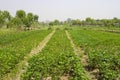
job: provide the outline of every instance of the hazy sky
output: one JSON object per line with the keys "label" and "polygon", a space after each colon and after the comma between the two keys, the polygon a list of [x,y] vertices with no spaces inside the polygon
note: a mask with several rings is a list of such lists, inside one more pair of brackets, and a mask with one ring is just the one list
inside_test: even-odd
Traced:
{"label": "hazy sky", "polygon": [[120,0],[0,0],[0,10],[7,10],[13,15],[15,15],[15,12],[20,9],[22,9],[26,11],[27,12],[31,12],[35,14],[39,15],[39,19],[40,21],[51,20],[57,19],[62,20],[66,20],[67,18],[78,19],[85,19],[86,17],[90,17],[98,19],[98,18],[102,19],[100,18],[111,18],[116,17],[120,18]]}

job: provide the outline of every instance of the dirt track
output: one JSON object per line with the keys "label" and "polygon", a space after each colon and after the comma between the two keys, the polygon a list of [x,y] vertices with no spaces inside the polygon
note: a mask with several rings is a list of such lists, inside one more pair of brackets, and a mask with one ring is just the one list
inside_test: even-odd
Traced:
{"label": "dirt track", "polygon": [[[66,33],[66,34],[68,38],[70,41],[72,47],[73,47],[75,55],[79,57],[77,58],[80,58],[81,62],[83,65],[83,66],[87,66],[88,64],[88,56],[84,54],[84,51],[80,48],[78,47],[74,44],[72,39],[71,38],[69,33],[68,32],[67,30]],[[86,75],[88,75],[89,79],[92,80],[96,80],[95,76],[92,74],[93,72],[86,71]]]}

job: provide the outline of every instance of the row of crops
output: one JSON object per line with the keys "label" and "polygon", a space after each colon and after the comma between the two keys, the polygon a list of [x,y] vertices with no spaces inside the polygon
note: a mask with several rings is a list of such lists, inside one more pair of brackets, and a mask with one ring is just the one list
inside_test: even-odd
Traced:
{"label": "row of crops", "polygon": [[72,38],[74,41],[74,42],[77,46],[82,48],[83,50],[84,48],[85,54],[87,54],[89,59],[88,64],[88,66],[90,70],[99,69],[99,72],[95,75],[98,75],[95,77],[99,80],[113,80],[118,79],[119,76],[120,78],[120,34],[105,32],[100,31],[86,30],[73,30],[68,32],[70,33]]}
{"label": "row of crops", "polygon": [[[80,58],[78,58],[75,54],[70,42],[66,35],[65,30],[56,30],[56,31],[50,40],[42,51],[28,60],[28,65],[27,69],[21,76],[21,80],[48,80],[46,79],[55,80],[62,80],[67,77],[67,80],[89,80],[88,76],[85,71],[83,63],[81,63]],[[89,71],[92,71],[97,69],[98,71],[95,75],[97,80],[112,80],[119,79],[120,75],[120,34],[106,32],[90,30],[78,30],[74,29],[72,30],[68,30],[69,33],[75,44],[76,45],[84,50],[85,53],[88,57],[88,65],[87,67]],[[51,30],[37,30],[35,31],[16,32],[14,31],[6,31],[0,32],[0,78],[4,76],[5,74],[10,73],[16,66],[17,68],[17,64],[21,62],[27,54],[29,54],[32,49],[39,45],[39,44],[48,34],[52,32]]]}
{"label": "row of crops", "polygon": [[28,68],[26,72],[22,74],[21,79],[22,80],[47,80],[49,78],[51,80],[65,80],[62,78],[67,78],[67,80],[73,79],[74,80],[88,80],[88,78],[83,67],[78,58],[75,54],[72,47],[71,46],[69,39],[68,39],[64,30],[60,30],[56,31],[52,37],[43,50],[36,55],[31,58],[28,62],[29,64]]}
{"label": "row of crops", "polygon": [[35,31],[18,32],[14,32],[16,31],[10,32],[1,32],[0,35],[0,78],[4,76],[6,74],[11,72],[11,70],[13,70],[20,61],[24,59],[24,56],[28,54],[29,52],[30,54],[31,49],[37,46],[51,31],[39,30],[37,30]]}

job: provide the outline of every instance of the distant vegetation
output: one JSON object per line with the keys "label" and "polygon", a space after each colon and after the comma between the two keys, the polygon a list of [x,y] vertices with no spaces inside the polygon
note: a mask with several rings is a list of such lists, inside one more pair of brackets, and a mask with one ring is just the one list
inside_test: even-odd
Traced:
{"label": "distant vegetation", "polygon": [[95,26],[108,27],[112,27],[110,26],[115,27],[120,27],[120,19],[116,18],[116,17],[112,19],[93,19],[89,17],[88,17],[84,20],[76,19],[76,20],[69,18],[65,21],[63,22],[58,21],[60,20],[55,20],[49,23],[49,25],[63,25],[63,24],[71,26]]}
{"label": "distant vegetation", "polygon": [[42,27],[47,26],[51,26],[58,25],[56,26],[60,25],[73,26],[96,26],[94,27],[98,26],[103,27],[109,27],[107,28],[111,27],[115,27],[119,28],[120,26],[120,19],[119,19],[115,17],[112,19],[94,19],[90,17],[87,17],[85,20],[75,19],[68,18],[66,21],[61,21],[57,20],[57,19],[53,21],[43,22],[38,22],[39,16],[32,13],[31,12],[27,13],[23,10],[18,10],[17,12],[16,10],[16,15],[14,17],[12,16],[11,15],[8,11],[0,11],[0,28],[14,28],[20,30],[29,30],[38,26],[35,24],[38,24],[40,26],[44,26]]}
{"label": "distant vegetation", "polygon": [[0,28],[4,27],[9,28],[16,28],[20,30],[22,29],[27,30],[29,30],[31,26],[38,22],[38,20],[39,16],[37,15],[32,14],[34,13],[27,13],[23,10],[18,10],[17,12],[16,10],[16,14],[15,17],[11,16],[11,14],[7,11],[0,11]]}

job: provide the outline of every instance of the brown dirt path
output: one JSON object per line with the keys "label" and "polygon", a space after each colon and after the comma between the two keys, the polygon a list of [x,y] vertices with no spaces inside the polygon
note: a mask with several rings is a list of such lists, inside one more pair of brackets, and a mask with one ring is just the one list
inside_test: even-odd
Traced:
{"label": "brown dirt path", "polygon": [[[76,46],[73,42],[72,37],[71,39],[70,35],[66,29],[66,34],[68,38],[70,41],[72,47],[73,47],[75,55],[79,57],[77,58],[80,58],[81,62],[83,65],[83,66],[87,66],[88,64],[88,56],[84,54],[84,51],[80,48]],[[89,79],[92,80],[96,80],[94,75],[92,74],[91,73],[91,72],[86,71],[86,75],[88,75]]]}
{"label": "brown dirt path", "polygon": [[[48,42],[54,33],[55,33],[55,30],[50,33],[46,38],[44,38],[44,40],[42,42],[40,42],[40,44],[36,47],[31,50],[30,54],[28,54],[27,56],[24,57],[24,60],[22,61],[17,65],[17,69],[13,70],[13,73],[7,74],[2,80],[20,80],[20,77],[22,73],[25,72],[27,70],[27,66],[28,66],[28,59],[32,58],[33,55],[35,55],[44,49],[42,50]],[[14,74],[13,73],[14,73]]]}
{"label": "brown dirt path", "polygon": [[68,32],[67,30],[66,33],[66,34],[68,38],[70,41],[72,47],[73,47],[75,55],[79,57],[81,56],[80,53],[83,53],[78,47],[77,48],[75,44],[74,44],[72,39],[71,38],[69,33]]}

